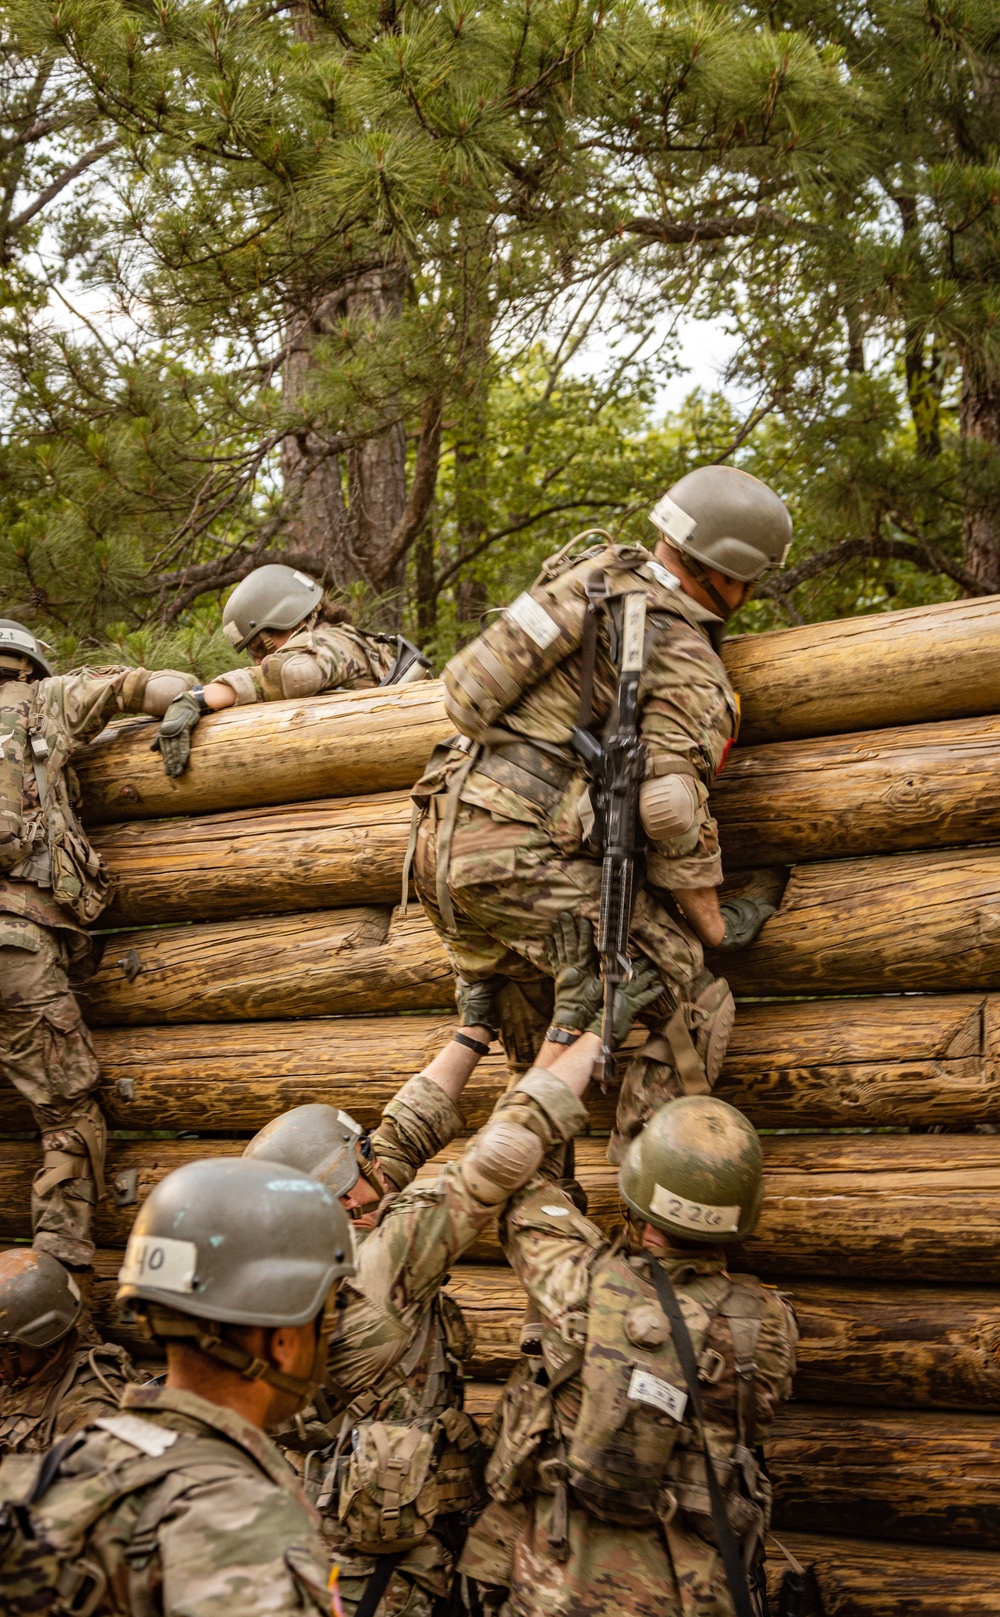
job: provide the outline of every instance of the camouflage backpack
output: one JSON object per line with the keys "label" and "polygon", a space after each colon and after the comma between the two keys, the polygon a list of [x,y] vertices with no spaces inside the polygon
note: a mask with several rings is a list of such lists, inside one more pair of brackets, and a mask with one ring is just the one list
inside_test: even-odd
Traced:
{"label": "camouflage backpack", "polygon": [[28,749],[28,725],[32,702],[31,688],[23,682],[4,682],[0,690],[0,871],[7,871],[24,859],[31,849],[23,840],[24,829],[23,808],[25,762]]}

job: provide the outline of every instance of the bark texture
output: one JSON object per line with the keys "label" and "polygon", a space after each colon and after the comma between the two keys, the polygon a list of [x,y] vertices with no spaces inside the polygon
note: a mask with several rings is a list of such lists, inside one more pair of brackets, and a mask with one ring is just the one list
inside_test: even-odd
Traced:
{"label": "bark texture", "polygon": [[194,731],[190,767],[177,779],[165,777],[159,754],[149,751],[156,721],[132,721],[108,727],[77,762],[89,824],[302,802],[312,799],[411,788],[436,743],[455,731],[445,716],[437,681],[395,689],[329,693],[300,702],[284,701],[233,708],[205,718]]}
{"label": "bark texture", "polygon": [[963,561],[984,591],[1000,591],[1000,513],[997,500],[997,488],[1000,477],[1000,372],[976,345],[969,345],[963,357],[963,377],[960,407],[960,429],[966,472],[963,506]]}
{"label": "bark texture", "polygon": [[454,983],[444,950],[420,911],[412,907],[406,919],[386,906],[310,912],[258,921],[234,921],[110,934],[101,968],[81,995],[88,1021],[95,1024],[212,1021],[223,1022],[386,1011],[445,1008],[454,1004]]}
{"label": "bark texture", "polygon": [[[1000,1560],[995,1553],[837,1536],[781,1532],[781,1543],[804,1565],[815,1565],[823,1601],[824,1617],[994,1617],[1000,1607]],[[771,1598],[776,1610],[781,1578],[785,1565],[776,1545],[769,1546],[768,1576]]]}

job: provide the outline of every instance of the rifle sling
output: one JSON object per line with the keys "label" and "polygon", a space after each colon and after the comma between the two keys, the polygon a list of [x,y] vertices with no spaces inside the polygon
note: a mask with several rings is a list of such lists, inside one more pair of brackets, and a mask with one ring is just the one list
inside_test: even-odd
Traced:
{"label": "rifle sling", "polygon": [[645,1254],[652,1282],[662,1309],[670,1324],[675,1348],[684,1376],[689,1396],[689,1412],[703,1451],[708,1489],[715,1532],[736,1617],[755,1617],[747,1576],[727,1515],[714,1463],[707,1443],[698,1385],[698,1370],[688,1329],[670,1279],[652,1254]]}
{"label": "rifle sling", "polygon": [[368,1580],[363,1594],[355,1610],[354,1617],[374,1617],[397,1564],[402,1558],[401,1554],[379,1556],[376,1567]]}

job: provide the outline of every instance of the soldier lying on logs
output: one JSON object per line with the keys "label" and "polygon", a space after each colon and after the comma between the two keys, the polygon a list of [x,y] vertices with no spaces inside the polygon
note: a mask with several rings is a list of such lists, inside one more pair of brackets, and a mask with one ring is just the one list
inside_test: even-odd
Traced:
{"label": "soldier lying on logs", "polygon": [[190,736],[203,714],[242,704],[309,696],[333,689],[356,689],[405,683],[425,676],[431,664],[403,637],[364,633],[349,623],[347,609],[327,601],[321,585],[304,573],[283,565],[269,564],[255,569],[233,590],[223,610],[223,632],[236,651],[248,650],[254,667],[236,669],[176,699],[167,712],[153,746],[162,752],[165,772],[172,777],[182,774],[190,759]]}

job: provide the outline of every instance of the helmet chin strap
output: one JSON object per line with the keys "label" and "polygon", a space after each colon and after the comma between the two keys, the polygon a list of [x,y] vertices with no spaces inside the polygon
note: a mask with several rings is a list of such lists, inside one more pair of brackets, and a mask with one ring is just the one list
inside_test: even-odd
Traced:
{"label": "helmet chin strap", "polygon": [[726,601],[709,576],[708,571],[702,564],[686,552],[680,552],[684,567],[691,575],[710,598],[725,623],[729,620],[737,609]]}
{"label": "helmet chin strap", "polygon": [[281,1370],[224,1337],[220,1332],[225,1328],[211,1322],[161,1311],[153,1305],[145,1311],[149,1329],[155,1339],[166,1341],[189,1341],[207,1356],[249,1380],[261,1380],[278,1390],[295,1396],[301,1407],[310,1400],[325,1376],[327,1353],[336,1318],[335,1310],[326,1305],[321,1315],[316,1348],[309,1376],[303,1379]]}

